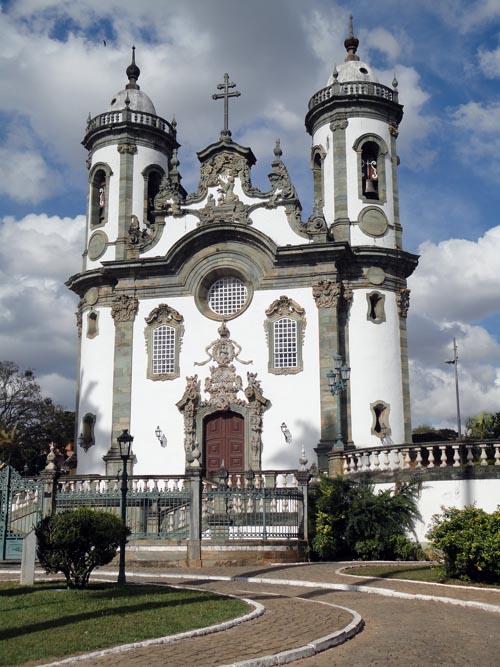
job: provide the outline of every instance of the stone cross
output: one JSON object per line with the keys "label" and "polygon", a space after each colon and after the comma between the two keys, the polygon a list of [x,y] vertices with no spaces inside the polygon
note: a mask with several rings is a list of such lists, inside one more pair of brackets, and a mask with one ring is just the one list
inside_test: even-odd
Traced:
{"label": "stone cross", "polygon": [[230,90],[236,88],[236,84],[230,81],[228,73],[224,73],[224,82],[220,84],[217,84],[217,89],[223,91],[222,93],[216,93],[212,95],[212,99],[216,100],[220,99],[224,99],[224,128],[220,135],[223,137],[230,137],[231,133],[228,126],[228,102],[230,97],[238,97],[242,94],[236,90]]}

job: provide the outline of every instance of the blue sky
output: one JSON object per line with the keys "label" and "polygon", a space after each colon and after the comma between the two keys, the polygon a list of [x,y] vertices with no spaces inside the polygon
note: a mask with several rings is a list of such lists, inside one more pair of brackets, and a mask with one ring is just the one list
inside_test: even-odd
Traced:
{"label": "blue sky", "polygon": [[0,356],[34,367],[46,391],[71,406],[76,350],[73,315],[75,302],[62,285],[68,274],[78,271],[86,187],[85,152],[80,144],[87,115],[105,111],[113,94],[124,85],[131,44],[136,43],[141,88],[152,97],[160,116],[178,119],[182,181],[188,191],[196,188],[198,172],[195,152],[217,138],[222,119],[222,105],[210,97],[225,70],[237,84],[243,95],[231,105],[231,128],[235,139],[252,147],[258,159],[253,179],[265,187],[275,136],[281,138],[285,159],[308,216],[312,184],[308,156],[310,141],[302,125],[309,97],[325,84],[334,64],[342,58],[347,15],[352,11],[360,40],[359,55],[375,68],[382,82],[389,84],[395,71],[405,114],[399,137],[401,206],[406,248],[423,256],[412,285],[412,305],[409,321],[414,423],[452,424],[454,408],[450,369],[440,364],[448,357],[451,337],[456,334],[461,350],[464,413],[470,414],[482,409],[500,409],[500,235],[498,231],[500,204],[500,0],[421,0],[410,3],[389,0],[344,2],[287,0],[236,0],[174,1],[88,0],[79,3],[50,0],[21,0],[0,3],[0,70],[3,92],[0,108]]}

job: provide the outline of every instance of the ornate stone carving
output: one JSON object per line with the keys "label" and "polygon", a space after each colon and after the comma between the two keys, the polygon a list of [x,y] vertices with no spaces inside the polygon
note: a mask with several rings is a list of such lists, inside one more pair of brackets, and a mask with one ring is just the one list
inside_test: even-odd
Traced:
{"label": "ornate stone carving", "polygon": [[327,240],[328,229],[326,221],[323,214],[319,210],[315,209],[312,214],[309,218],[305,226],[308,235],[313,238],[313,240],[318,242]]}
{"label": "ornate stone carving", "polygon": [[322,280],[313,286],[313,296],[318,308],[329,308],[337,304],[337,300],[341,293],[341,284],[328,280]]}
{"label": "ornate stone carving", "polygon": [[303,308],[293,300],[286,296],[281,296],[280,298],[275,300],[268,308],[265,312],[268,317],[286,317],[295,314],[301,317],[305,315],[305,309]]}
{"label": "ornate stone carving", "polygon": [[297,199],[297,194],[295,188],[292,183],[287,168],[281,159],[282,153],[279,140],[278,138],[274,151],[275,158],[272,163],[272,170],[268,176],[272,190],[272,195],[271,199],[274,203],[279,200]]}
{"label": "ornate stone carving", "polygon": [[111,314],[115,322],[125,322],[134,320],[138,309],[139,302],[137,298],[122,294],[114,297],[112,304]]}
{"label": "ornate stone carving", "polygon": [[251,220],[248,216],[248,206],[245,205],[234,192],[235,181],[234,176],[229,175],[226,180],[219,178],[218,197],[217,202],[214,196],[210,192],[206,204],[202,209],[190,211],[198,216],[200,220],[200,224],[207,224],[211,222],[224,222],[250,224]]}
{"label": "ornate stone carving", "polygon": [[157,211],[165,211],[167,215],[179,216],[182,215],[181,204],[185,202],[186,192],[181,183],[182,178],[178,170],[179,162],[177,155],[177,150],[174,150],[170,163],[169,173],[164,175],[160,183],[160,187],[154,201],[154,206]]}
{"label": "ornate stone carving", "polygon": [[186,377],[186,387],[183,395],[176,405],[179,410],[183,415],[184,421],[184,447],[187,456],[194,450],[196,444],[196,412],[201,399],[200,390],[200,382],[197,375]]}
{"label": "ornate stone carving", "polygon": [[399,313],[401,317],[405,318],[407,317],[410,301],[410,289],[406,288],[403,288],[398,291],[396,298]]}
{"label": "ornate stone carving", "polygon": [[136,144],[132,143],[122,143],[117,146],[117,151],[121,154],[134,154],[137,152],[137,148]]}
{"label": "ornate stone carving", "polygon": [[349,309],[352,304],[353,298],[353,290],[351,286],[345,281],[343,281],[342,284],[342,297],[348,309]]}
{"label": "ornate stone carving", "polygon": [[145,318],[146,324],[152,324],[154,323],[160,325],[165,324],[169,325],[178,324],[182,324],[184,320],[183,316],[175,309],[165,304],[160,304],[159,306],[152,310],[150,314]]}
{"label": "ornate stone carving", "polygon": [[208,358],[202,362],[193,362],[197,366],[202,366],[213,360],[221,366],[229,366],[235,360],[246,365],[253,363],[252,361],[245,361],[238,358],[242,350],[241,346],[230,338],[230,333],[224,320],[218,329],[219,338],[213,341],[205,348]]}
{"label": "ornate stone carving", "polygon": [[247,378],[248,384],[244,391],[249,404],[250,418],[250,446],[254,455],[260,454],[262,447],[262,436],[263,422],[262,418],[263,412],[270,407],[270,402],[264,396],[262,392],[261,384],[257,377],[256,373],[247,372]]}
{"label": "ornate stone carving", "polygon": [[147,227],[142,230],[139,220],[136,215],[132,215],[128,231],[128,241],[129,245],[140,250],[153,239],[153,233]]}
{"label": "ornate stone carving", "polygon": [[346,119],[340,119],[332,122],[330,125],[332,132],[334,132],[338,130],[345,130],[348,126],[348,120]]}
{"label": "ornate stone carving", "polygon": [[389,125],[389,133],[396,138],[397,138],[399,134],[398,125],[394,122],[390,122]]}
{"label": "ornate stone carving", "polygon": [[252,190],[250,174],[250,169],[247,160],[242,156],[229,151],[221,151],[205,162],[201,166],[201,173],[200,180],[197,192],[192,196],[196,198],[204,194],[209,187],[218,187],[221,182],[220,176],[224,176],[233,178],[239,177],[245,191]]}

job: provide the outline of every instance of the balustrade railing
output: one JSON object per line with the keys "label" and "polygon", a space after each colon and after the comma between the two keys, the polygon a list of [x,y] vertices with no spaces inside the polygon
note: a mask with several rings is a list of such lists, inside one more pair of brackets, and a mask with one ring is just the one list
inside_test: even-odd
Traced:
{"label": "balustrade railing", "polygon": [[370,82],[346,82],[342,83],[334,83],[322,89],[313,95],[309,102],[308,108],[311,109],[321,103],[334,97],[353,96],[358,95],[379,97],[394,102],[398,102],[398,95],[397,91],[381,84]]}
{"label": "balustrade railing", "polygon": [[482,468],[489,466],[500,466],[500,442],[474,442],[466,443],[440,442],[434,443],[407,445],[397,445],[362,448],[333,455],[333,458],[340,458],[342,462],[343,474],[350,475],[358,473],[389,472],[412,470],[455,468],[478,466]]}
{"label": "balustrade railing", "polygon": [[128,109],[106,112],[98,115],[88,121],[86,129],[86,133],[102,128],[127,122],[155,128],[165,133],[174,135],[174,131],[170,123],[161,117],[149,113],[136,111]]}

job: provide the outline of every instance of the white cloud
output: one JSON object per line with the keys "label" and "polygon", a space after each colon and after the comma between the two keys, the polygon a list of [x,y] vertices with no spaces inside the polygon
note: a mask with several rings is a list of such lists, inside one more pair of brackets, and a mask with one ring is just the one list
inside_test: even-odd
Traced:
{"label": "white cloud", "polygon": [[[77,346],[75,316],[77,298],[63,285],[68,276],[78,270],[83,243],[84,215],[73,219],[31,214],[18,221],[12,218],[4,218],[0,225],[0,351],[0,358],[14,360],[24,367],[32,367],[36,372],[44,389],[58,401],[62,401],[74,377]],[[66,405],[73,407],[74,397],[67,396]]]}
{"label": "white cloud", "polygon": [[5,195],[18,202],[37,203],[52,196],[55,190],[55,184],[59,179],[40,154],[32,151],[0,147],[0,195]]}
{"label": "white cloud", "polygon": [[419,0],[422,7],[438,15],[446,23],[457,28],[463,33],[467,33],[478,28],[500,16],[500,3],[496,0],[438,0]]}
{"label": "white cloud", "polygon": [[421,257],[417,271],[408,281],[412,292],[410,314],[408,323],[411,363],[412,412],[414,425],[425,423],[454,427],[456,410],[453,368],[443,363],[452,357],[451,346],[452,338],[456,337],[459,351],[460,384],[462,412],[465,417],[483,410],[498,411],[500,403],[500,341],[482,326],[473,323],[489,315],[500,315],[500,275],[498,270],[500,251],[500,226],[491,229],[475,242],[454,238],[437,244],[425,243],[420,246]]}
{"label": "white cloud", "polygon": [[381,27],[378,27],[361,33],[363,47],[370,49],[375,49],[384,54],[389,62],[395,62],[400,55],[401,51],[401,45],[394,35],[385,28]]}
{"label": "white cloud", "polygon": [[500,78],[500,46],[495,49],[490,51],[480,50],[478,53],[479,64],[482,71],[487,78]]}
{"label": "white cloud", "polygon": [[456,141],[456,149],[464,163],[469,164],[484,177],[497,180],[500,175],[500,164],[498,157],[500,150],[500,134],[498,130],[500,126],[500,102],[481,103],[472,101],[458,107],[452,114],[452,121],[455,127],[461,131]]}

